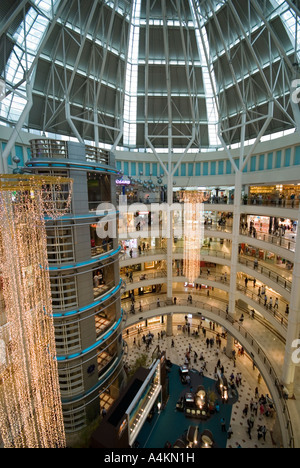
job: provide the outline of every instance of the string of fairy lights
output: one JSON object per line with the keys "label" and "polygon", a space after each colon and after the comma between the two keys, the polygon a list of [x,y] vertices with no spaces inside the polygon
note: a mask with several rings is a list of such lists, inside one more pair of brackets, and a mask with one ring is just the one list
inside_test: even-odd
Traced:
{"label": "string of fairy lights", "polygon": [[57,367],[51,293],[48,266],[45,215],[56,219],[69,210],[72,193],[72,180],[51,177],[0,175],[0,270],[2,278],[5,326],[0,327],[1,354],[0,365],[0,434],[6,448],[60,448],[66,445]]}

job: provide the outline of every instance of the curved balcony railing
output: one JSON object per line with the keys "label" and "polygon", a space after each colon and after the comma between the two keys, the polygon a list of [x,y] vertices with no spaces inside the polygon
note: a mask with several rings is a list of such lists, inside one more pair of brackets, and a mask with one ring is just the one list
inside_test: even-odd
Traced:
{"label": "curved balcony railing", "polygon": [[143,286],[143,281],[147,281],[153,279],[167,278],[167,272],[164,270],[160,270],[154,273],[147,273],[147,271],[143,272],[139,272],[133,273],[135,274],[131,276],[122,275],[121,276],[122,279],[129,284],[136,283],[141,283],[141,286]]}
{"label": "curved balcony railing", "polygon": [[256,198],[252,197],[254,198],[248,198],[247,200],[243,199],[241,200],[241,204],[243,205],[254,206],[264,206],[276,208],[298,209],[299,209],[299,200],[295,199],[296,200],[287,200],[285,199],[281,200],[277,197],[268,199],[264,198],[260,199]]}
{"label": "curved balcony railing", "polygon": [[286,303],[280,299],[278,307],[274,307],[274,302],[271,308],[268,301],[267,303],[262,296],[260,296],[255,292],[249,289],[244,287],[240,284],[237,284],[237,288],[241,293],[249,298],[256,303],[256,304],[264,309],[263,316],[267,319],[274,318],[283,328],[287,330],[288,326],[288,314],[285,314],[286,307]]}
{"label": "curved balcony railing", "polygon": [[[88,208],[90,213],[96,213],[96,215],[104,215],[104,216],[108,215],[112,216],[112,214],[117,214],[117,210],[116,212],[112,207],[112,205],[111,201],[103,200],[98,200],[96,201],[89,201],[88,204]],[[105,206],[105,209],[102,208]]]}
{"label": "curved balcony railing", "polygon": [[149,256],[162,255],[166,255],[168,249],[164,248],[151,248],[143,250],[143,248],[140,252],[139,250],[132,251],[132,253],[130,253],[130,249],[127,249],[126,252],[122,251],[122,256],[120,260],[122,261],[132,259],[143,258]]}
{"label": "curved balcony railing", "polygon": [[103,254],[106,253],[112,252],[114,249],[113,241],[100,245],[96,245],[93,247],[91,247],[91,257],[94,258]]}
{"label": "curved balcony railing", "polygon": [[97,285],[97,282],[94,278],[93,280],[94,282],[93,287],[93,291],[94,299],[96,299],[102,296],[106,293],[110,291],[116,286],[115,281],[116,280],[113,280],[107,283],[103,282],[101,285],[100,281]]}
{"label": "curved balcony railing", "polygon": [[255,235],[250,235],[248,230],[240,230],[240,235],[246,236],[250,239],[253,239],[260,240],[269,244],[277,246],[290,251],[295,252],[296,241],[295,240],[284,238],[286,237],[277,236],[265,233],[258,231],[256,231]]}
{"label": "curved balcony railing", "polygon": [[[205,256],[212,256],[212,257],[224,259],[229,260],[231,259],[231,253],[227,252],[225,252],[211,248],[211,249],[206,248],[202,248],[201,251],[200,256],[204,255]],[[176,256],[176,254],[183,254],[184,252],[184,248],[182,247],[175,247],[173,248],[173,252]]]}
{"label": "curved balcony railing", "polygon": [[[268,300],[266,304],[264,298],[255,291],[245,287],[241,281],[236,285],[239,292],[246,296],[244,301],[248,298],[255,302],[260,309],[258,309],[264,318],[269,321],[276,321],[278,324],[278,329],[283,335],[286,331],[288,326],[288,315],[286,312],[286,308],[287,302],[278,297],[278,307],[275,303],[275,298],[271,308]],[[229,286],[230,276],[225,279],[224,274],[209,274],[208,276],[204,274],[195,281],[199,284],[206,284],[208,280],[216,283],[220,283],[220,290],[222,290],[224,286]],[[198,298],[195,300],[199,300],[199,296],[207,296],[207,290],[209,293],[209,297],[212,299],[222,301],[224,302],[224,298],[219,297],[218,292],[204,289],[195,289],[189,292],[193,298]],[[132,313],[139,313],[139,305],[136,308],[131,305],[128,311]],[[225,299],[225,302],[228,306],[228,300]],[[175,273],[173,276],[173,281],[175,278]],[[269,292],[267,292],[269,297],[271,297]],[[274,299],[274,294],[271,295]]]}
{"label": "curved balcony railing", "polygon": [[287,279],[283,276],[278,274],[271,269],[267,267],[260,264],[259,261],[254,260],[250,260],[240,255],[239,258],[239,263],[246,266],[248,268],[252,269],[257,272],[270,279],[276,283],[284,289],[289,292],[291,292],[292,286],[292,282]]}
{"label": "curved balcony railing", "polygon": [[211,223],[213,224],[204,224],[204,230],[207,231],[218,231],[228,233],[232,233],[232,226],[220,225],[219,223],[215,222]]}
{"label": "curved balcony railing", "polygon": [[[292,286],[292,282],[265,265],[261,265],[259,261],[251,260],[240,255],[239,258],[239,263],[253,270],[253,272],[257,272],[274,282],[290,293]],[[200,269],[200,275],[196,281],[198,284],[201,279],[205,278],[225,284],[230,282],[230,275],[225,273],[212,276],[212,273],[209,273],[209,279],[207,276],[207,270]],[[201,249],[201,254],[215,258],[222,258],[220,259],[230,260],[232,254],[212,249]],[[148,279],[161,277],[165,279],[166,274],[157,273],[152,275],[146,272],[140,272],[135,274],[135,279],[138,274],[141,276],[146,275],[146,278],[144,277],[141,279]],[[174,254],[183,254],[183,247],[175,247],[173,250]],[[173,272],[173,277],[179,276],[182,277],[181,271],[174,267]]]}
{"label": "curved balcony railing", "polygon": [[[254,337],[242,326],[241,322],[237,320],[221,308],[210,305],[206,302],[196,300],[189,302],[185,299],[178,298],[176,305],[197,309],[203,311],[205,316],[205,310],[216,317],[215,321],[218,323],[220,318],[238,333],[242,336],[245,341],[254,352],[258,355],[265,368],[265,372],[269,377],[273,385],[272,392],[276,392],[278,401],[280,402],[280,407],[275,408],[280,412],[283,417],[286,425],[280,429],[285,429],[289,448],[294,448],[294,442],[293,429],[288,407],[286,402],[284,396],[277,373],[268,357]],[[148,310],[153,310],[158,311],[157,302],[152,302],[147,304],[147,307],[143,308],[142,313]],[[160,300],[160,308],[169,306],[170,304],[165,300]]]}
{"label": "curved balcony railing", "polygon": [[[68,145],[66,141],[51,139],[33,139],[30,141],[31,147],[31,157],[34,158],[61,159],[68,159]],[[109,158],[108,153],[98,148],[91,146],[86,145],[85,147],[86,157],[87,161],[96,162],[94,163],[109,165]]]}
{"label": "curved balcony railing", "polygon": [[[243,232],[239,233],[250,238],[248,239],[256,239],[261,240],[270,244],[278,246],[290,251],[293,252],[295,251],[295,241],[290,240],[262,233],[259,233],[255,238],[248,235]],[[156,255],[162,255],[167,254],[167,248],[154,249],[156,248],[152,248],[140,252],[138,251],[132,251],[131,255],[129,251],[124,252],[121,260],[136,259],[143,257],[150,257]],[[205,247],[201,249],[201,255],[210,256],[224,259],[229,260],[231,259],[231,252],[223,252],[222,250],[218,250],[214,248],[209,248]],[[179,247],[175,245],[173,248],[173,254],[184,254],[184,247]]]}
{"label": "curved balcony railing", "polygon": [[108,305],[99,312],[93,315],[95,318],[95,322],[96,334],[97,340],[101,338],[108,330],[112,328],[113,325],[116,321],[116,316],[117,315],[113,314],[110,316],[106,313],[105,309],[109,307],[111,304],[109,303]]}
{"label": "curved balcony railing", "polygon": [[[265,206],[278,208],[299,209],[299,199],[292,200],[288,199],[281,199],[278,197],[273,197],[267,198],[262,195],[262,198],[256,197],[248,197],[247,199],[243,198],[241,200],[241,205],[258,206]],[[205,206],[209,204],[212,205],[233,205],[235,200],[229,198],[225,199],[222,197],[215,197],[211,196],[203,202]],[[174,199],[174,202],[178,202],[178,200]]]}
{"label": "curved balcony railing", "polygon": [[[260,263],[258,259],[257,264],[255,260],[250,260],[240,255],[239,258],[239,263],[258,272],[263,275],[267,278],[270,279],[276,283],[289,292],[291,292],[292,282],[284,277],[284,276],[277,273],[273,270]],[[201,249],[201,254],[214,257],[219,258],[230,260],[232,254],[212,249]],[[183,249],[181,248],[175,248],[177,254],[181,250],[183,254]]]}
{"label": "curved balcony railing", "polygon": [[108,153],[101,149],[93,146],[87,145],[85,147],[86,153],[86,157],[87,161],[96,162],[94,163],[108,165],[109,163],[109,157]]}
{"label": "curved balcony railing", "polygon": [[31,158],[36,158],[59,159],[68,159],[68,149],[67,142],[65,141],[49,139],[34,139],[30,141],[31,147]]}

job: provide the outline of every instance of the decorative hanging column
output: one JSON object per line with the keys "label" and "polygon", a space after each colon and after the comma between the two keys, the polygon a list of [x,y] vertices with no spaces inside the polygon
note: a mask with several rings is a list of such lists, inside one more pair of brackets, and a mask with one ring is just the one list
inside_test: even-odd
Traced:
{"label": "decorative hanging column", "polygon": [[184,240],[184,275],[190,283],[194,283],[200,274],[200,266],[201,248],[203,244],[204,236],[203,208],[202,201],[202,194],[198,192],[185,192],[184,197],[184,207],[183,234]]}
{"label": "decorative hanging column", "polygon": [[5,448],[59,448],[66,446],[59,386],[52,307],[52,301],[48,265],[45,217],[58,218],[68,210],[71,198],[72,183],[69,179],[49,177],[0,175],[0,272],[2,277],[4,309],[0,315],[5,318],[5,325],[0,326],[0,432]]}

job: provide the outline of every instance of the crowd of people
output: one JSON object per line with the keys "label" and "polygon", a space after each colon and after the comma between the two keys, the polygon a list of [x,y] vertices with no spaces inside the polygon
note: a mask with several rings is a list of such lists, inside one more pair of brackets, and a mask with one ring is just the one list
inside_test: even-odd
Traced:
{"label": "crowd of people", "polygon": [[274,192],[275,193],[265,194],[253,193],[248,196],[246,194],[243,199],[244,204],[259,205],[263,205],[281,207],[290,207],[294,208],[296,206],[297,200],[300,201],[300,196],[293,192],[292,193]]}
{"label": "crowd of people", "polygon": [[[192,334],[189,326],[188,316],[185,316],[185,324],[181,326],[181,330],[188,338],[194,336],[200,337],[202,340],[195,340],[187,341],[187,346],[184,353],[183,364],[190,369],[197,370],[200,376],[218,379],[218,374],[226,378],[228,386],[228,394],[232,397],[237,397],[239,390],[244,384],[244,379],[241,372],[237,369],[233,369],[231,373],[226,374],[226,370],[223,361],[228,359],[225,354],[226,348],[221,346],[222,340],[227,336],[218,330],[215,323],[200,320],[198,326],[193,327]],[[248,436],[249,440],[255,440],[265,442],[268,431],[268,427],[267,420],[274,417],[275,410],[271,399],[268,394],[259,393],[262,375],[258,374],[258,384],[250,401],[241,408],[241,417],[244,421],[243,425],[245,432]],[[142,330],[138,330],[138,335],[133,340],[134,347],[137,347],[149,354],[150,346],[158,346],[162,349],[168,343],[160,341],[166,337],[166,332],[163,328],[156,332],[152,331],[142,334]],[[234,431],[236,431],[236,425],[230,425],[230,421],[223,420],[221,424],[222,430],[227,433],[228,440],[232,438]],[[236,367],[236,359],[237,355],[242,359],[244,355],[244,350],[234,351],[232,363],[234,368]],[[176,337],[171,337],[171,348],[177,348]],[[221,403],[216,403],[215,412],[219,412]]]}
{"label": "crowd of people", "polygon": [[[275,190],[271,193],[256,193],[244,194],[242,198],[242,203],[245,205],[262,205],[284,207],[291,207],[293,208],[297,206],[300,199],[300,195],[296,192],[280,192]],[[208,192],[203,192],[203,203],[210,204],[234,204],[234,191],[223,192],[219,191],[217,193],[213,193],[210,191],[206,191]],[[174,202],[179,202],[182,200],[176,195],[174,195]]]}
{"label": "crowd of people", "polygon": [[[254,427],[256,422],[257,440],[261,440],[266,441],[266,435],[268,431],[263,417],[269,418],[273,418],[275,411],[273,403],[268,394],[259,394],[259,390],[257,386],[255,389],[254,395],[251,399],[249,404],[245,404],[242,414],[243,419],[246,419],[246,433],[248,434],[249,440],[252,440]],[[207,361],[205,360],[203,351],[198,357],[197,352],[189,342],[189,347],[186,349],[184,361],[184,365],[190,367],[191,364],[194,368],[198,358],[199,357],[200,362],[199,371],[199,375],[203,377],[208,370],[207,367]],[[238,390],[242,385],[242,372],[232,372],[227,380],[228,384],[228,390],[230,398],[233,396],[238,396]],[[227,433],[228,440],[232,438],[233,432],[232,426],[230,423],[228,427],[224,418],[221,418],[221,431]],[[223,379],[225,371],[220,359],[219,357],[214,370],[214,378],[218,380],[218,373]],[[215,406],[216,413],[220,413],[220,407],[218,401]],[[208,337],[206,341],[210,348],[211,341]],[[190,385],[190,379],[186,378],[186,383]],[[258,380],[261,383],[261,376],[259,373]],[[194,357],[194,361],[192,365],[192,355]]]}

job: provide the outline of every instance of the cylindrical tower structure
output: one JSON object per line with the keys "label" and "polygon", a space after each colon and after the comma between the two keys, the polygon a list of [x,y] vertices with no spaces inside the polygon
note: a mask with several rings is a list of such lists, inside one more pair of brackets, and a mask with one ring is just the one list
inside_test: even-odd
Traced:
{"label": "cylindrical tower structure", "polygon": [[[107,229],[108,224],[112,227],[116,226],[118,214],[116,209],[115,178],[118,173],[109,154],[83,144],[48,140],[32,140],[31,145],[32,157],[27,166],[36,173],[58,174],[73,178],[73,189],[72,204],[69,211],[64,217],[57,221],[47,220],[46,232],[55,330],[56,345],[65,429],[70,441],[93,420],[97,418],[103,409],[107,410],[117,397],[123,381],[123,371],[122,312],[120,302],[120,292],[122,285],[119,274],[119,254],[120,250],[116,229]],[[99,232],[105,233],[99,238]]]}

